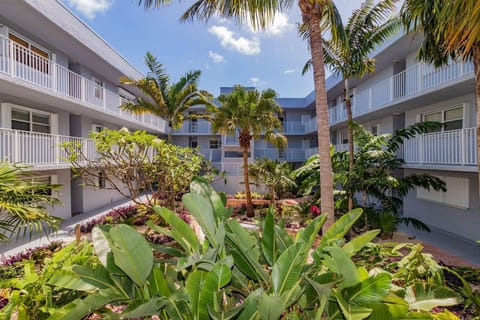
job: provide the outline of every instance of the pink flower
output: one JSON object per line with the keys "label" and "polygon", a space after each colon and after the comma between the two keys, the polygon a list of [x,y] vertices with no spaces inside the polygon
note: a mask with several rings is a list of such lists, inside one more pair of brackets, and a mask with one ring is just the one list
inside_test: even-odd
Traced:
{"label": "pink flower", "polygon": [[320,214],[320,210],[317,206],[313,205],[312,206],[311,205],[309,209],[310,213],[311,213],[315,216],[318,216]]}

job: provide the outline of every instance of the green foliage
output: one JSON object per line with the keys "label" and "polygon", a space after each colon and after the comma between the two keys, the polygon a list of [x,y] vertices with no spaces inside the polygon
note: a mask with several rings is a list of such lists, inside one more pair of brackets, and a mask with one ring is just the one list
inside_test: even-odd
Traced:
{"label": "green foliage", "polygon": [[[354,130],[354,142],[357,147],[354,156],[353,174],[348,172],[349,164],[347,152],[333,152],[333,147],[331,154],[335,185],[340,186],[341,192],[337,192],[339,201],[345,200],[349,195],[361,194],[361,202],[356,206],[361,207],[365,210],[364,220],[358,225],[368,228],[381,228],[383,237],[389,236],[395,231],[400,223],[409,224],[419,229],[428,230],[427,226],[417,219],[399,216],[399,209],[403,202],[403,197],[407,195],[409,191],[417,187],[438,190],[445,190],[445,183],[437,177],[427,174],[412,174],[402,177],[397,175],[396,171],[404,161],[398,157],[397,152],[405,140],[441,127],[441,123],[433,122],[420,122],[391,134],[376,136],[366,130],[360,125],[352,123]],[[317,183],[319,176],[319,165],[318,156],[312,156],[303,166],[294,172],[294,176],[302,180],[301,189],[305,192],[311,192]],[[341,207],[340,211],[345,211]]]}
{"label": "green foliage", "polygon": [[[150,210],[158,199],[163,199],[167,207],[174,208],[174,199],[186,192],[193,177],[199,175],[204,157],[191,148],[184,148],[169,144],[153,135],[148,134],[143,131],[129,132],[126,128],[119,130],[110,130],[106,129],[98,133],[92,133],[91,137],[95,143],[98,158],[92,159],[74,144],[69,144],[65,146],[76,174],[82,178],[85,185],[98,188],[100,178],[105,180],[104,188],[114,190],[140,205],[146,205]],[[145,191],[146,202],[138,200]]]}
{"label": "green foliage", "polygon": [[284,192],[288,190],[288,188],[296,186],[295,182],[290,177],[292,169],[288,162],[278,162],[280,161],[266,158],[259,159],[256,159],[253,163],[249,164],[249,174],[254,182],[258,185],[264,185],[269,190],[270,198],[273,201]]}
{"label": "green foliage", "polygon": [[[355,264],[351,257],[368,245],[368,241],[374,236],[373,232],[362,235],[345,244],[344,236],[361,215],[360,209],[348,213],[327,230],[320,241],[316,241],[318,233],[327,219],[321,214],[293,238],[280,226],[275,224],[272,207],[268,213],[258,236],[254,236],[235,220],[229,220],[230,211],[224,207],[224,200],[202,179],[195,178],[191,186],[191,193],[184,195],[183,201],[201,230],[193,230],[166,208],[153,208],[170,225],[170,229],[150,225],[158,232],[165,232],[176,240],[180,247],[175,255],[155,259],[147,242],[133,229],[125,225],[96,227],[92,235],[97,260],[93,258],[93,263],[73,265],[58,270],[48,283],[56,290],[70,290],[74,298],[53,311],[52,318],[81,319],[93,312],[104,318],[123,318],[156,315],[161,319],[304,319],[314,318],[327,319],[406,319],[424,315],[437,305],[447,306],[461,301],[454,292],[435,283],[416,282],[402,290],[394,284],[396,275],[381,269],[368,270]],[[314,249],[313,261],[308,258]],[[119,307],[115,314],[112,307]]]}
{"label": "green foliage", "polygon": [[123,103],[119,108],[137,114],[150,113],[165,119],[169,127],[168,142],[172,144],[172,130],[180,128],[186,118],[190,118],[186,114],[189,109],[196,105],[211,105],[212,95],[204,90],[198,90],[197,83],[201,75],[201,70],[189,71],[176,82],[171,82],[169,76],[165,71],[162,65],[152,53],[147,52],[145,59],[145,63],[149,70],[145,78],[138,80],[123,77],[119,80],[123,84],[131,85],[141,90],[149,99],[138,97],[135,102],[130,101]]}
{"label": "green foliage", "polygon": [[31,236],[35,233],[39,234],[43,232],[44,227],[55,230],[59,225],[62,220],[47,213],[47,207],[61,202],[55,196],[54,192],[62,186],[36,181],[33,175],[27,168],[0,162],[0,242],[8,241],[11,237],[15,236],[20,237]]}
{"label": "green foliage", "polygon": [[58,273],[63,269],[68,269],[75,265],[89,265],[96,262],[91,245],[85,242],[80,244],[74,243],[69,245],[57,252],[50,258],[45,259],[40,271],[36,270],[37,268],[32,260],[24,261],[23,266],[23,276],[20,278],[3,279],[0,283],[0,288],[4,289],[4,298],[8,298],[8,303],[4,308],[0,310],[0,318],[5,319],[10,319],[15,312],[19,320],[40,319],[46,319],[53,315],[57,308],[79,297],[84,295],[82,291],[75,291],[67,290],[55,285]]}

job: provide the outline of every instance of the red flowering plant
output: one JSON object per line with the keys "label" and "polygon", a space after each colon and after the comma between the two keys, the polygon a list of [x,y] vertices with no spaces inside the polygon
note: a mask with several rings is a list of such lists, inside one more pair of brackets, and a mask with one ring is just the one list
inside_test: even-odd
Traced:
{"label": "red flowering plant", "polygon": [[309,208],[309,212],[314,216],[312,217],[318,217],[316,216],[320,215],[320,209],[315,205],[311,205]]}

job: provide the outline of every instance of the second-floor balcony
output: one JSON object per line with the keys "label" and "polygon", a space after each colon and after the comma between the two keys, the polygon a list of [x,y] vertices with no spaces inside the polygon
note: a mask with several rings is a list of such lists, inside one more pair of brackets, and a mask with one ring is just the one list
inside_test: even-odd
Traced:
{"label": "second-floor balcony", "polygon": [[200,119],[196,121],[189,120],[184,122],[181,128],[177,129],[178,130],[173,131],[173,134],[197,134],[212,135],[211,124],[209,121]]}
{"label": "second-floor balcony", "polygon": [[[472,76],[473,72],[473,62],[452,61],[446,66],[438,68],[422,63],[416,64],[397,74],[356,93],[352,100],[352,111],[353,117],[359,116],[379,109],[391,104],[399,102],[410,98],[446,84],[463,78]],[[346,108],[344,102],[330,108],[329,113],[330,122],[332,125],[347,120]]]}
{"label": "second-floor balcony", "polygon": [[80,148],[85,156],[93,160],[96,156],[94,141],[90,139],[67,136],[32,132],[0,128],[0,160],[12,163],[18,163],[30,165],[36,168],[43,166],[50,167],[69,167],[70,163],[67,159],[67,154],[63,147],[63,143],[73,143]]}
{"label": "second-floor balcony", "polygon": [[141,123],[161,131],[165,131],[165,121],[158,117],[151,115],[135,115],[126,112],[122,112],[118,107],[124,101],[118,92],[112,91],[97,83],[78,74],[35,52],[28,48],[24,47],[13,41],[0,35],[0,73],[12,79],[19,79],[37,87],[49,90],[51,92],[59,95],[87,105],[93,108],[124,119]]}
{"label": "second-floor balcony", "polygon": [[[410,139],[405,140],[403,146],[398,152],[398,156],[403,159],[406,166],[420,169],[425,168],[436,168],[446,170],[463,170],[467,171],[476,170],[477,161],[476,138],[476,128],[467,128],[463,129],[435,132],[418,135]],[[338,144],[334,146],[336,151],[348,151],[348,144]]]}

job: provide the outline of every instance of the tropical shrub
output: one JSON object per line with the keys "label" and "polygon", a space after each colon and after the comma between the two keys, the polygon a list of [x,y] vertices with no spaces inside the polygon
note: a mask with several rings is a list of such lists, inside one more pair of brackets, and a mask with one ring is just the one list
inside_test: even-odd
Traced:
{"label": "tropical shrub", "polygon": [[[461,298],[452,290],[436,283],[416,282],[403,288],[394,285],[394,274],[378,268],[369,270],[355,265],[351,258],[369,243],[380,231],[375,229],[346,242],[344,236],[363,213],[358,208],[344,215],[317,240],[317,235],[326,219],[325,215],[318,216],[293,238],[280,226],[274,223],[273,207],[268,213],[257,236],[253,236],[236,221],[229,218],[233,210],[225,208],[225,198],[220,196],[203,180],[196,178],[191,185],[191,192],[183,196],[183,203],[200,229],[195,231],[167,208],[154,207],[155,211],[169,224],[170,229],[148,223],[153,230],[171,237],[177,242],[178,247],[151,245],[131,227],[124,225],[96,227],[93,231],[93,244],[99,263],[85,267],[77,265],[59,271],[49,283],[60,289],[73,290],[79,297],[54,312],[53,318],[70,319],[81,319],[94,311],[105,318],[119,317],[112,309],[118,310],[123,318],[145,317],[156,314],[160,319],[309,319],[316,318],[377,319],[434,318],[429,312],[436,306],[449,306],[461,302]],[[162,252],[163,256],[155,260],[153,251]]]}
{"label": "tropical shrub", "polygon": [[[441,123],[431,122],[420,122],[398,131],[391,135],[389,134],[375,136],[360,125],[354,123],[350,124],[354,127],[354,142],[357,147],[354,154],[355,158],[352,175],[349,171],[349,161],[347,152],[335,152],[332,146],[331,153],[335,184],[341,189],[337,193],[338,207],[340,214],[345,213],[348,195],[357,195],[357,202],[354,206],[363,208],[365,212],[363,219],[358,225],[364,229],[377,228],[382,229],[382,237],[388,237],[395,231],[400,223],[409,224],[416,228],[429,231],[428,227],[417,219],[400,215],[399,210],[403,202],[403,197],[416,187],[421,187],[426,189],[445,190],[445,183],[437,177],[427,174],[412,174],[401,177],[395,172],[402,165],[403,161],[397,154],[404,140],[433,129],[441,127]],[[318,156],[312,156],[303,166],[294,172],[294,176],[301,180],[300,186],[305,194],[311,193],[316,185],[319,177],[319,165]]]}
{"label": "tropical shrub", "polygon": [[0,242],[8,241],[11,237],[15,236],[20,237],[28,235],[31,237],[34,233],[41,234],[45,227],[54,230],[58,227],[62,220],[59,218],[49,215],[47,211],[48,206],[61,203],[55,196],[54,191],[61,189],[60,185],[36,181],[31,171],[26,167],[0,162]]}
{"label": "tropical shrub", "polygon": [[196,151],[190,148],[185,148],[166,143],[160,139],[143,131],[130,132],[125,128],[117,131],[105,129],[101,132],[90,134],[95,143],[97,157],[93,159],[74,143],[69,143],[65,145],[68,156],[76,175],[82,178],[85,185],[90,187],[99,188],[99,180],[105,180],[103,188],[114,190],[139,205],[145,205],[152,208],[157,199],[163,199],[165,205],[174,210],[174,200],[187,191],[190,182],[193,177],[199,175],[204,157]]}

